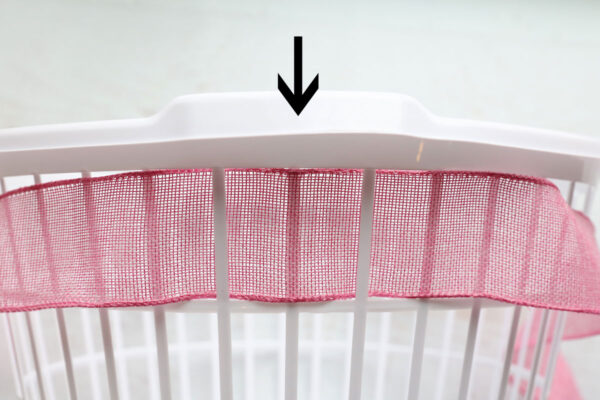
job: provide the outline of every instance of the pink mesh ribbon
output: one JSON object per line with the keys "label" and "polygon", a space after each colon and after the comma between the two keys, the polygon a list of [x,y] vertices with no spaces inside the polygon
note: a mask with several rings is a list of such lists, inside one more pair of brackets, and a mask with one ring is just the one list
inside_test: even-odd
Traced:
{"label": "pink mesh ribbon", "polygon": [[[467,172],[378,171],[376,177],[369,296],[394,297],[483,297],[532,306],[599,314],[600,310],[600,280],[599,257],[590,220],[567,206],[556,187],[547,180],[503,174]],[[85,178],[38,185],[6,193],[0,197],[0,311],[19,311],[68,306],[100,307],[160,304],[190,299],[215,297],[213,216],[211,170],[180,170],[129,173],[98,178]],[[232,298],[277,302],[320,301],[354,297],[358,247],[362,170],[303,170],[235,169],[226,171],[226,189],[230,292]]]}

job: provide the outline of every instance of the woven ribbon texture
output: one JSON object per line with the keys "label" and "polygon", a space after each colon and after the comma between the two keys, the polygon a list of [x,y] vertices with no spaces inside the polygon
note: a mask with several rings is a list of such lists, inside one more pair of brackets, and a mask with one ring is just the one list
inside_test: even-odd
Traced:
{"label": "woven ribbon texture", "polygon": [[[546,180],[504,174],[442,171],[380,171],[376,172],[369,286],[369,296],[405,298],[418,297],[483,297],[526,305],[599,314],[600,310],[600,260],[590,220],[567,206],[555,185]],[[54,307],[82,306],[91,307],[145,305],[215,297],[215,283],[212,175],[210,170],[169,170],[131,173],[42,184],[9,192],[0,197],[0,311],[20,311]],[[225,172],[229,289],[231,298],[276,302],[321,301],[354,297],[360,234],[362,170],[310,170],[232,169]]]}

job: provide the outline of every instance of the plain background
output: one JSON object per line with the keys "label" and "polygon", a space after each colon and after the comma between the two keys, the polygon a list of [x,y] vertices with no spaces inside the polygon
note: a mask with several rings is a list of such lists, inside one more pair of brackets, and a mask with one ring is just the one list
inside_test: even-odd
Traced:
{"label": "plain background", "polygon": [[[399,92],[413,96],[439,115],[522,124],[599,136],[600,130],[600,1],[463,1],[459,2],[333,1],[174,1],[0,0],[0,128],[39,124],[147,116],[153,114],[174,97],[185,94],[204,92],[275,90],[277,72],[292,83],[292,36],[304,35],[305,82],[318,72],[322,90],[361,90]],[[586,339],[563,344],[585,398],[595,398],[600,389],[595,366],[600,360],[600,339]],[[4,331],[0,331],[0,399],[12,394],[12,382],[6,361]]]}

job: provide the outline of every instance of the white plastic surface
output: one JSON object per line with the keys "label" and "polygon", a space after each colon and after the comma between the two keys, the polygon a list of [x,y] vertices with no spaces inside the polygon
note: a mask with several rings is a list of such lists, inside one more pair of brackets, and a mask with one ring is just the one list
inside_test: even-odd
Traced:
{"label": "white plastic surface", "polygon": [[76,170],[121,170],[151,168],[244,167],[316,167],[414,169],[455,169],[499,171],[589,182],[595,182],[597,165],[600,158],[600,142],[592,138],[560,132],[498,124],[436,117],[412,98],[397,94],[319,91],[299,117],[293,111],[278,92],[269,92],[189,95],[177,98],[156,115],[148,118],[6,129],[0,131],[0,176],[17,175],[34,172],[68,172]]}

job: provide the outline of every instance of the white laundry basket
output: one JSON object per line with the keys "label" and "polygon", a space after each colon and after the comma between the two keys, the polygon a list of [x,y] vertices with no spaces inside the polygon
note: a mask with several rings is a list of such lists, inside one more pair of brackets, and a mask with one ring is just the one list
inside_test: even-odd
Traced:
{"label": "white laundry basket", "polygon": [[[393,299],[368,297],[369,262],[370,220],[362,217],[355,299],[318,302],[269,303],[229,298],[226,239],[224,168],[355,168],[364,170],[361,215],[372,213],[369,195],[376,169],[411,170],[475,170],[518,174],[553,179],[572,207],[590,212],[597,175],[600,143],[583,137],[535,129],[434,117],[410,97],[392,94],[319,92],[299,118],[277,93],[219,94],[196,95],[179,98],[152,118],[0,130],[0,173],[3,192],[33,184],[86,176],[102,176],[123,171],[204,168],[213,170],[216,299],[197,299],[169,304],[119,308],[61,308],[3,314],[14,375],[16,398],[23,399],[306,399],[509,399],[549,394],[566,314],[562,311],[531,308],[483,298]],[[515,352],[518,331],[524,344]]]}

